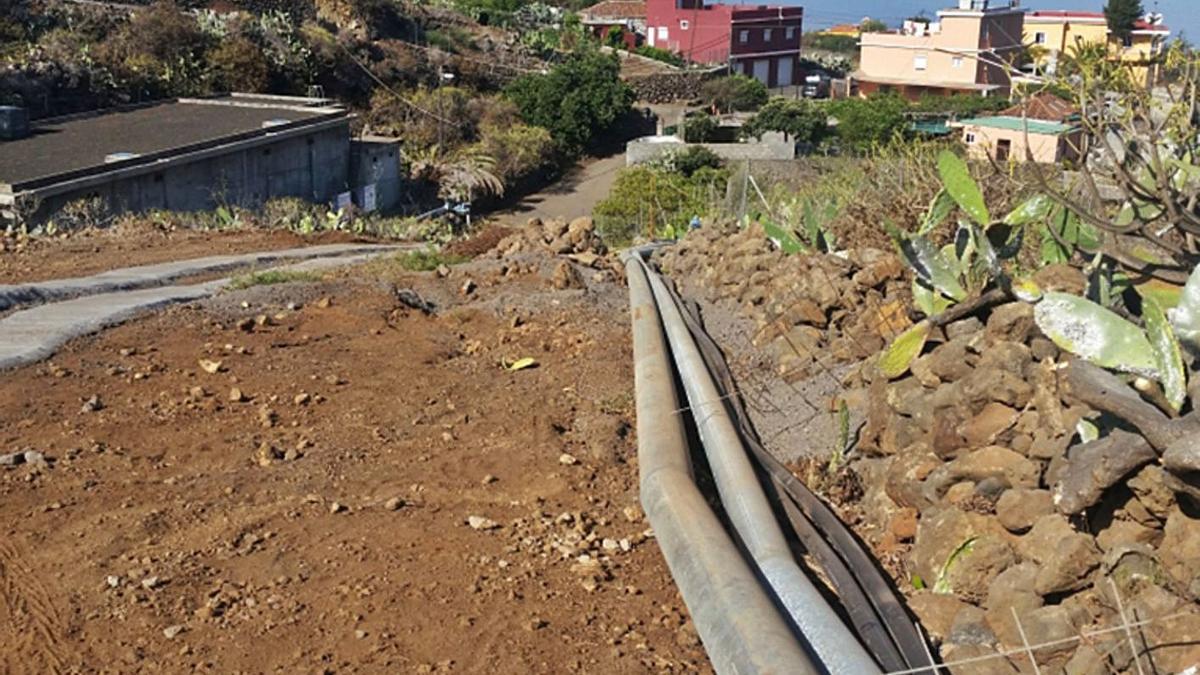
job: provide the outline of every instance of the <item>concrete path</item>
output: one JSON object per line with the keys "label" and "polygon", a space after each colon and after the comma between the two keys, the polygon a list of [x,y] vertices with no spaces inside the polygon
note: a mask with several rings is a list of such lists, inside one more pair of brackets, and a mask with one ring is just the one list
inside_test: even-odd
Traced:
{"label": "concrete path", "polygon": [[538,217],[543,219],[560,218],[569,220],[582,216],[590,216],[597,203],[607,197],[615,182],[618,170],[625,167],[625,157],[624,152],[607,157],[586,161],[567,173],[563,179],[538,192],[525,197],[512,207],[488,216],[509,224],[522,225],[527,218]]}
{"label": "concrete path", "polygon": [[246,267],[282,262],[352,255],[401,249],[405,246],[363,244],[335,244],[244,254],[214,256],[112,270],[85,277],[50,280],[25,284],[7,285],[0,284],[0,312],[16,307],[99,294],[133,290],[165,285],[182,278],[204,274],[220,273]]}
{"label": "concrete path", "polygon": [[[0,370],[7,370],[46,359],[69,340],[124,322],[138,315],[176,303],[201,299],[217,292],[229,284],[232,277],[197,284],[181,286],[163,286],[96,294],[43,305],[16,312],[0,321]],[[296,271],[324,269],[361,262],[390,251],[396,247],[382,246],[360,247],[358,255],[350,255],[353,251],[341,246],[327,257],[312,259],[293,265],[276,268]],[[183,266],[192,261],[152,266],[153,267]],[[245,256],[230,256],[255,260],[260,258],[255,255]],[[182,276],[196,273],[184,272]]]}

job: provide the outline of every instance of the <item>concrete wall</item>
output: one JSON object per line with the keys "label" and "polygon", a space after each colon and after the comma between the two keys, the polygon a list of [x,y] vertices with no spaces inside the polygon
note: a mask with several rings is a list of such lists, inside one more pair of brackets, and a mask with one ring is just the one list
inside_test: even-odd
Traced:
{"label": "concrete wall", "polygon": [[316,202],[325,202],[350,189],[350,135],[348,119],[344,124],[259,144],[235,145],[228,150],[191,161],[185,157],[169,160],[156,170],[153,165],[106,180],[103,175],[86,186],[59,192],[50,187],[36,196],[36,211],[24,215],[35,223],[44,220],[69,202],[84,198],[102,197],[115,212],[154,210],[194,211],[211,209],[223,203],[253,208],[275,197],[297,197]]}
{"label": "concrete wall", "polygon": [[631,166],[647,162],[674,152],[682,151],[694,145],[707,148],[723,159],[730,161],[757,160],[789,160],[795,157],[795,145],[782,134],[768,131],[763,137],[762,141],[739,143],[684,143],[672,137],[649,137],[634,140],[626,145],[626,165]]}
{"label": "concrete wall", "polygon": [[405,184],[401,172],[400,143],[399,139],[368,136],[352,141],[351,146],[351,159],[350,180],[354,188],[354,202],[363,210],[388,212],[398,207]]}

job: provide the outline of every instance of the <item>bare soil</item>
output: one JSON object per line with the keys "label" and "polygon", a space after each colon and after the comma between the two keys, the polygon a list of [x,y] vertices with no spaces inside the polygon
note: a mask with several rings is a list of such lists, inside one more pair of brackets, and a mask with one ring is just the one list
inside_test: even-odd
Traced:
{"label": "bare soil", "polygon": [[285,230],[250,229],[218,231],[185,229],[161,229],[145,221],[100,229],[87,229],[59,237],[36,237],[20,242],[0,240],[0,283],[10,284],[89,275],[113,269],[216,255],[245,253],[361,240],[348,233],[326,233],[304,236]]}
{"label": "bare soil", "polygon": [[[637,503],[632,366],[623,287],[589,277],[584,289],[552,290],[550,257],[529,257],[456,266],[449,277],[404,273],[379,262],[329,282],[257,287],[167,311],[67,345],[52,361],[0,375],[0,453],[32,449],[48,459],[0,470],[0,672],[475,672],[512,673],[709,671],[709,665]],[[432,316],[406,306],[396,288],[411,289],[438,308]],[[510,372],[503,363],[534,357],[538,366]],[[286,235],[254,233],[258,240],[284,243]]]}

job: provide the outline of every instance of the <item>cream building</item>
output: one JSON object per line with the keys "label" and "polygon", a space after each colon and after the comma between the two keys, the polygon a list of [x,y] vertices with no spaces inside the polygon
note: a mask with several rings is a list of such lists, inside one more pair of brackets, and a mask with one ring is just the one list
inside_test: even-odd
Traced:
{"label": "cream building", "polygon": [[913,99],[925,94],[977,93],[983,95],[1009,96],[1012,75],[1023,49],[1022,41],[1025,13],[1017,0],[959,0],[956,7],[937,11],[937,21],[928,22],[907,21],[901,30],[894,32],[864,33],[860,40],[861,53],[860,68],[851,75],[851,84],[862,95],[892,91]]}
{"label": "cream building", "polygon": [[950,123],[950,127],[960,129],[969,156],[976,159],[993,159],[1000,163],[1032,161],[1039,163],[1059,163],[1079,159],[1083,133],[1078,123],[1078,114],[1067,102],[1050,94],[1041,94],[992,116],[964,119]]}

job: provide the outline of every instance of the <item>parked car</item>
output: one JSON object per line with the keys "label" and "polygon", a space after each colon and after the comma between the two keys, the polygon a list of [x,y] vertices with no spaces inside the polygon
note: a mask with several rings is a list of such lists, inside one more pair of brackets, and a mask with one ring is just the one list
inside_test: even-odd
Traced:
{"label": "parked car", "polygon": [[802,93],[803,97],[808,98],[829,98],[831,89],[831,79],[828,74],[821,72],[806,75],[804,82]]}

